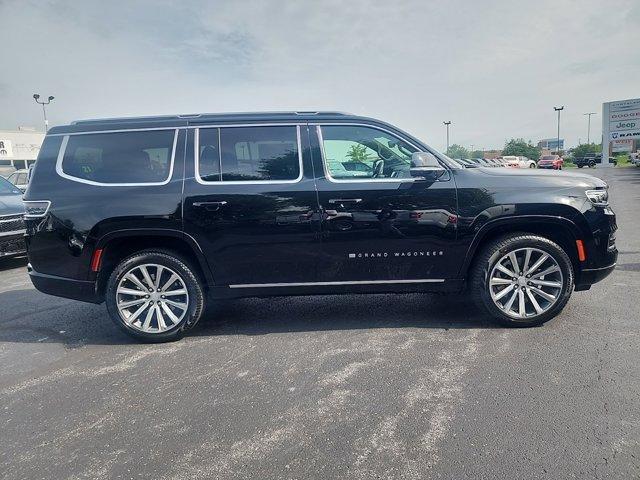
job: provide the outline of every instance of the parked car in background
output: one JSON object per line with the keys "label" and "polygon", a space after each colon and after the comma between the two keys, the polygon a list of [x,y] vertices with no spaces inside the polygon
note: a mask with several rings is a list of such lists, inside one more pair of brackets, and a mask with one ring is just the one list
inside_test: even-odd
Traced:
{"label": "parked car in background", "polygon": [[576,157],[573,161],[578,168],[588,167],[591,168],[595,168],[596,164],[600,162],[601,155],[594,153],[589,153],[582,157]]}
{"label": "parked car in background", "polygon": [[562,170],[563,165],[564,163],[563,158],[558,155],[543,155],[539,160],[537,164],[537,168],[549,169]]}
{"label": "parked car in background", "polygon": [[629,160],[632,164],[636,166],[640,166],[640,152],[633,152],[629,154]]}
{"label": "parked car in background", "polygon": [[7,180],[23,192],[26,190],[28,184],[29,170],[25,169],[21,169],[14,172],[10,174],[7,178]]}
{"label": "parked car in background", "polygon": [[[597,164],[601,163],[602,157],[602,153],[590,153],[582,157],[578,157],[574,159],[574,162],[578,168],[582,168],[586,166],[590,168],[595,168]],[[617,158],[609,156],[608,163],[612,164],[617,165]]]}
{"label": "parked car in background", "polygon": [[470,159],[454,159],[463,165],[466,167],[464,168],[478,168],[480,165]]}
{"label": "parked car in background", "polygon": [[535,161],[523,156],[503,156],[502,158],[507,161],[509,167],[516,168],[536,168],[537,165]]}
{"label": "parked car in background", "polygon": [[23,192],[4,178],[0,177],[0,258],[25,254],[26,250],[24,238],[25,228],[23,217],[24,213],[24,206],[22,200],[22,196]]}

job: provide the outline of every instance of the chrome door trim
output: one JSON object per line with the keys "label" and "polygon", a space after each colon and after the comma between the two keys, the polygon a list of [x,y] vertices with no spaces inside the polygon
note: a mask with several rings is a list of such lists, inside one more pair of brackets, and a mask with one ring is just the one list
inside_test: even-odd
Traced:
{"label": "chrome door trim", "polygon": [[282,283],[249,284],[235,284],[229,285],[229,288],[262,288],[285,287],[327,286],[354,285],[366,285],[389,284],[403,284],[426,283],[444,283],[445,279],[406,279],[404,280],[378,280],[356,281],[341,281],[319,282],[304,282]]}

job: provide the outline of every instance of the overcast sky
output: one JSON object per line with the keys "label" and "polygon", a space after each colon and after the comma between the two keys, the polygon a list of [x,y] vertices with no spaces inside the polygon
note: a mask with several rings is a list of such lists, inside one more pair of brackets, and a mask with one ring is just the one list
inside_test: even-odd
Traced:
{"label": "overcast sky", "polygon": [[441,0],[207,1],[48,1],[0,0],[0,129],[13,129],[22,124],[42,128],[42,112],[32,99],[33,92],[57,97],[48,110],[52,126],[81,118],[201,112],[281,110],[338,110],[376,117],[395,124],[441,150],[445,143],[444,120],[452,120],[451,142],[479,148],[501,147],[511,136],[535,140],[556,136],[555,105],[565,105],[560,134],[572,145],[586,140],[587,122],[584,112],[599,112],[593,119],[592,137],[600,138],[601,102],[640,96],[640,0],[521,1],[507,0]]}

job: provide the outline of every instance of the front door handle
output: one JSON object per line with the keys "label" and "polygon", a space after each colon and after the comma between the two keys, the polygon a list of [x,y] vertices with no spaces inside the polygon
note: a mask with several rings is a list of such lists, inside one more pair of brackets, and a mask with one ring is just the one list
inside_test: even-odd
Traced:
{"label": "front door handle", "polygon": [[335,199],[330,199],[327,201],[331,204],[340,203],[358,203],[362,202],[362,199],[358,198],[347,198],[345,199],[339,198]]}
{"label": "front door handle", "polygon": [[194,202],[193,205],[195,207],[203,207],[207,210],[210,211],[218,211],[219,209],[227,204],[227,202],[225,201],[208,202],[204,201],[206,202]]}

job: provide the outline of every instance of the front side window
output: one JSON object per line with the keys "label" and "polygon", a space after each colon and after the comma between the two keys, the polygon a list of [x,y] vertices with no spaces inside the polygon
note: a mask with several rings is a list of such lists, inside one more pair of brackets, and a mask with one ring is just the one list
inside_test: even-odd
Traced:
{"label": "front side window", "polygon": [[175,130],[158,130],[156,131],[139,131],[74,135],[69,136],[61,166],[63,174],[92,182],[111,184],[146,183],[161,183],[167,181],[170,176]]}
{"label": "front side window", "polygon": [[341,125],[343,126],[322,126],[321,131],[323,143],[325,166],[330,177],[334,179],[374,179],[410,178],[411,154],[419,150],[404,141],[386,132],[374,128],[361,126]]}

